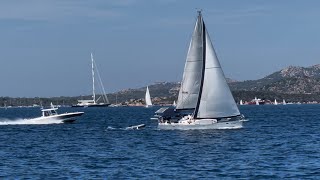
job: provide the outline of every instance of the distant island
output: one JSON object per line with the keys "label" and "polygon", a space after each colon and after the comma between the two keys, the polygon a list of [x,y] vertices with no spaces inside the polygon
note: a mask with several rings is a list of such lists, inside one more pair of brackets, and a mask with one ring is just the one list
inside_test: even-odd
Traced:
{"label": "distant island", "polygon": [[[277,100],[281,102],[284,98],[288,102],[315,103],[320,102],[320,64],[308,67],[304,67],[290,66],[279,71],[273,73],[263,78],[256,80],[237,81],[231,79],[227,79],[228,82],[237,103],[241,100],[246,101],[250,101],[256,97],[264,100],[271,101]],[[55,105],[70,106],[77,103],[77,100],[82,99],[90,99],[91,95],[84,96],[64,97],[66,96],[48,98],[44,97],[24,98],[0,97],[0,107],[16,107],[49,106],[52,101]],[[157,105],[168,105],[176,101],[179,92],[180,84],[179,82],[158,82],[148,86],[149,88],[153,103]],[[144,104],[144,98],[146,87],[143,87],[135,89],[127,89],[112,93],[107,94],[110,103],[128,106],[140,106]]]}

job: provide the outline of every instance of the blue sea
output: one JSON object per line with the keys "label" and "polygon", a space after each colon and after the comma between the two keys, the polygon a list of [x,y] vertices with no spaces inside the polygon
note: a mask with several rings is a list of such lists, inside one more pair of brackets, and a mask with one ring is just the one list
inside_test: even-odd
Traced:
{"label": "blue sea", "polygon": [[[40,108],[18,108],[0,109],[0,179],[120,179],[285,179],[320,179],[320,105],[263,105],[261,106],[240,106],[240,111],[247,117],[249,121],[244,122],[244,127],[240,129],[218,130],[190,130],[186,131],[170,130],[157,130],[157,121],[149,119],[159,107],[148,108],[140,107],[75,108],[60,108],[59,112],[85,111],[85,114],[72,124],[53,124],[49,123],[38,124],[27,119],[40,116]],[[146,124],[145,129],[135,130],[125,130],[126,127],[138,124]]]}

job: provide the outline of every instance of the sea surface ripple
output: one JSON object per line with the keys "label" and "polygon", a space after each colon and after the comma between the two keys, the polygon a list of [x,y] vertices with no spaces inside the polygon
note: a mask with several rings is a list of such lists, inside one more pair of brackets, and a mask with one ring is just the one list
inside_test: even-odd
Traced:
{"label": "sea surface ripple", "polygon": [[[155,179],[282,179],[320,179],[320,105],[265,105],[263,106],[241,106],[240,111],[250,120],[243,123],[244,127],[240,129],[218,130],[190,130],[186,131],[170,130],[158,130],[156,121],[149,119],[159,107],[148,108],[140,107],[76,108],[60,108],[59,112],[83,111],[86,113],[73,124],[36,124],[0,125],[0,179],[28,178],[33,179]],[[0,109],[0,124],[5,121],[29,119],[40,115],[40,108],[9,108],[8,110]],[[146,124],[145,129],[135,130],[125,130],[126,127],[138,124]]]}

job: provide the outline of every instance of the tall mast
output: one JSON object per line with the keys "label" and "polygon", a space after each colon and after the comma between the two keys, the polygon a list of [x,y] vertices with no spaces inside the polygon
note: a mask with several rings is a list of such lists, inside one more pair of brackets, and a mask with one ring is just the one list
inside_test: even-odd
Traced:
{"label": "tall mast", "polygon": [[94,62],[92,52],[91,54],[92,68],[92,83],[93,87],[92,85],[93,89],[92,88],[93,92],[93,99],[94,103],[96,103],[95,100],[96,102],[95,93],[95,81],[94,76],[95,78],[94,73]]}

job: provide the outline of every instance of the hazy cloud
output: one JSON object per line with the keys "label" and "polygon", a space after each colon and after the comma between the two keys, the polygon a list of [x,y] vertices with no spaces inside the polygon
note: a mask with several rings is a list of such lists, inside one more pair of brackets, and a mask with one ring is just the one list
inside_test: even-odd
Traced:
{"label": "hazy cloud", "polygon": [[[121,13],[111,8],[114,6],[128,6],[134,3],[135,0],[111,1],[98,1],[93,4],[92,1],[80,1],[68,0],[64,1],[54,0],[30,0],[26,1],[10,0],[11,1],[1,2],[0,11],[0,19],[5,20],[60,20],[81,17],[85,17],[104,18],[121,16]],[[103,3],[107,5],[104,6],[98,6]]]}

